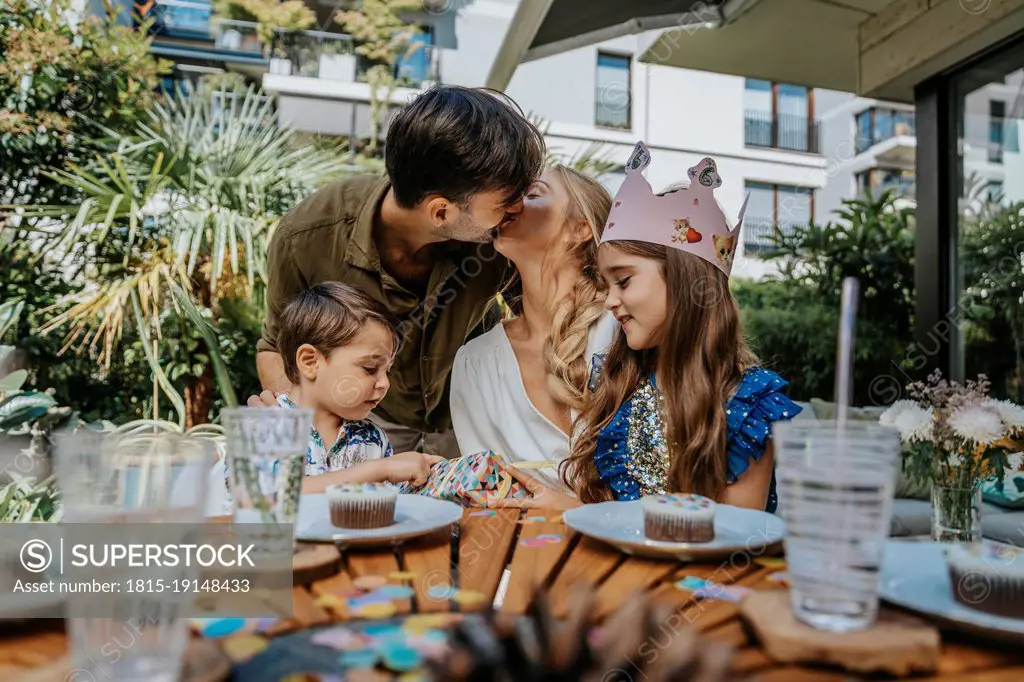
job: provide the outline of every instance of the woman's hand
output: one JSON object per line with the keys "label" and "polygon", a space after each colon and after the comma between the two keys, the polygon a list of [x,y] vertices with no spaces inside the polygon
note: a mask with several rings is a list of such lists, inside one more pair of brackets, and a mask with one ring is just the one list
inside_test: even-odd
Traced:
{"label": "woman's hand", "polygon": [[524,499],[502,499],[488,496],[486,503],[488,508],[509,508],[532,509],[539,508],[561,510],[572,509],[583,505],[578,499],[546,484],[524,472],[511,466],[505,465],[504,469],[529,492],[531,496]]}
{"label": "woman's hand", "polygon": [[417,486],[424,484],[429,477],[432,466],[446,459],[440,456],[411,451],[393,455],[380,461],[382,463],[385,480],[392,483],[400,483],[408,481]]}

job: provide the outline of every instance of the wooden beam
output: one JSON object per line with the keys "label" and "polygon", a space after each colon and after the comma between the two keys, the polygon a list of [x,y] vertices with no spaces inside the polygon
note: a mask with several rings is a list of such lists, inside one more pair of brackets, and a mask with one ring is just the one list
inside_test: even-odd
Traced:
{"label": "wooden beam", "polygon": [[893,90],[893,82],[901,82],[909,76],[919,82],[949,67],[980,49],[1014,33],[1024,19],[1024,0],[932,0],[929,6],[925,0],[898,0],[878,15],[861,23],[858,34],[859,51],[858,94],[871,96]]}
{"label": "wooden beam", "polygon": [[492,65],[486,81],[486,86],[493,89],[504,91],[533,41],[554,0],[527,0],[519,3],[510,25]]}

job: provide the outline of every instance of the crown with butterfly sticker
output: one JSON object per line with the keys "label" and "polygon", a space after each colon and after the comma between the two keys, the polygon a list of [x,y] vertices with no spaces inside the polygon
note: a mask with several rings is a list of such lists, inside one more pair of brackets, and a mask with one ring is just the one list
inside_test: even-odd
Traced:
{"label": "crown with butterfly sticker", "polygon": [[731,271],[747,201],[742,206],[737,224],[732,226],[713,193],[722,183],[713,159],[706,157],[688,171],[690,182],[687,187],[656,195],[642,172],[650,162],[650,152],[642,141],[637,144],[626,165],[626,176],[616,195],[600,243],[627,240],[659,244],[689,252],[715,265],[728,277]]}

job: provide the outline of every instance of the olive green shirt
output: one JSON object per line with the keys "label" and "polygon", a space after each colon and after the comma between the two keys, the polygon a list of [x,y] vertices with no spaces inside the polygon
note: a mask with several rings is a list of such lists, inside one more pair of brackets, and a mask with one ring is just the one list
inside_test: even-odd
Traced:
{"label": "olive green shirt", "polygon": [[268,248],[267,314],[258,351],[276,351],[279,318],[285,306],[294,297],[317,283],[336,281],[352,285],[383,304],[400,323],[405,337],[390,374],[391,387],[376,411],[388,421],[425,433],[449,430],[449,376],[457,350],[479,324],[506,276],[508,262],[496,252],[491,244],[448,242],[431,270],[424,299],[404,288],[383,269],[373,237],[375,216],[391,184],[380,176],[353,176],[320,189],[285,216],[275,230]]}

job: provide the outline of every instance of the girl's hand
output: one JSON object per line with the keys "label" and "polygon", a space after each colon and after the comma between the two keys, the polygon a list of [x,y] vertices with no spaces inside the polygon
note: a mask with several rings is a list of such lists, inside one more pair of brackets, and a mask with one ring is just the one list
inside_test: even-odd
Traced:
{"label": "girl's hand", "polygon": [[521,483],[532,496],[524,499],[502,499],[488,496],[486,503],[488,508],[509,508],[530,509],[541,508],[545,509],[566,510],[582,506],[581,502],[575,497],[564,493],[560,490],[549,486],[520,470],[510,466],[503,466],[504,470],[511,474],[515,480]]}
{"label": "girl's hand", "polygon": [[400,483],[408,481],[417,486],[424,484],[429,477],[431,468],[434,464],[444,461],[444,457],[411,451],[393,455],[380,461],[382,463],[385,480],[392,483]]}

